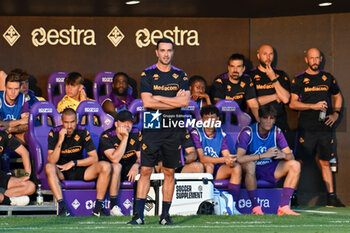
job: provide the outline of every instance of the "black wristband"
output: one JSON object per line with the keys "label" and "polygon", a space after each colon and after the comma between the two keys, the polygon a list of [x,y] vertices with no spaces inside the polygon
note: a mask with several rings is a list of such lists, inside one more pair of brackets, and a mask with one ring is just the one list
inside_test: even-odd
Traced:
{"label": "black wristband", "polygon": [[278,81],[278,79],[276,78],[272,80],[272,83],[274,83]]}
{"label": "black wristband", "polygon": [[73,161],[75,165],[76,167],[77,165],[77,160],[73,160]]}
{"label": "black wristband", "polygon": [[337,115],[340,115],[340,111],[338,110],[334,111],[334,112],[339,114]]}

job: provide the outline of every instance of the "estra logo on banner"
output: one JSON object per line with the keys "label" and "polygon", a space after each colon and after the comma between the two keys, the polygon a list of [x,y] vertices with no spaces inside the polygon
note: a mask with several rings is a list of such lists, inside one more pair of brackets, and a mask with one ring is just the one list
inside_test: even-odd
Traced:
{"label": "estra logo on banner", "polygon": [[95,31],[91,29],[76,29],[73,24],[69,29],[64,29],[58,30],[54,29],[50,29],[47,31],[42,27],[34,29],[31,34],[32,36],[32,42],[35,47],[42,46],[46,44],[53,45],[58,45],[56,44],[65,45],[80,45],[82,44],[88,46],[96,46],[95,37]]}
{"label": "estra logo on banner", "polygon": [[176,46],[182,46],[186,45],[191,46],[199,46],[199,38],[198,31],[194,30],[179,30],[178,26],[175,26],[174,30],[164,30],[166,31],[155,30],[151,32],[146,28],[142,29],[139,29],[136,33],[136,42],[137,46],[141,48],[149,46],[151,44],[156,45],[158,40],[162,38],[167,38],[173,41]]}

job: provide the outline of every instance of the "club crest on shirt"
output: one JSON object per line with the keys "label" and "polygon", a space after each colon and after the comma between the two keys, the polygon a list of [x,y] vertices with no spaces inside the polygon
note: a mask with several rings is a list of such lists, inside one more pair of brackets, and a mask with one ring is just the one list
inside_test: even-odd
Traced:
{"label": "club crest on shirt", "polygon": [[158,74],[154,74],[153,76],[154,80],[158,80],[159,79],[159,75]]}
{"label": "club crest on shirt", "polygon": [[146,150],[147,149],[147,145],[143,144],[142,146],[142,150]]}
{"label": "club crest on shirt", "polygon": [[324,74],[322,77],[323,82],[324,81],[328,80],[327,79],[327,78]]}
{"label": "club crest on shirt", "polygon": [[227,89],[230,93],[231,89],[231,86],[229,85],[227,85]]}
{"label": "club crest on shirt", "polygon": [[299,141],[300,143],[304,143],[304,139],[301,137],[300,136]]}
{"label": "club crest on shirt", "polygon": [[80,137],[81,136],[75,135],[74,139],[77,141],[79,141]]}
{"label": "club crest on shirt", "polygon": [[305,84],[309,84],[310,80],[309,78],[304,78],[303,83]]}
{"label": "club crest on shirt", "polygon": [[216,80],[216,82],[221,83],[222,83],[222,80],[220,78]]}
{"label": "club crest on shirt", "polygon": [[243,89],[246,84],[245,82],[241,82],[240,85]]}
{"label": "club crest on shirt", "polygon": [[133,145],[135,144],[135,140],[134,139],[130,139],[130,144]]}
{"label": "club crest on shirt", "polygon": [[142,71],[141,76],[146,76],[146,74],[147,73],[143,72]]}
{"label": "club crest on shirt", "polygon": [[175,72],[172,76],[172,77],[176,79],[180,76],[179,75],[178,76]]}
{"label": "club crest on shirt", "polygon": [[254,78],[256,81],[260,81],[260,77],[261,78],[259,75],[255,75]]}

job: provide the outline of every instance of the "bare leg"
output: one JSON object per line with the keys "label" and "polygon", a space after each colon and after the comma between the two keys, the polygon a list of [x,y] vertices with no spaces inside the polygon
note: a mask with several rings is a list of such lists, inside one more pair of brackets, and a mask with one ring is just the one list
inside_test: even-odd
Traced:
{"label": "bare leg", "polygon": [[49,185],[54,196],[55,196],[56,200],[61,200],[63,197],[61,188],[60,184],[60,180],[63,180],[63,174],[57,169],[56,164],[48,163],[47,163],[45,167],[46,175],[47,173],[48,183]]}
{"label": "bare leg", "polygon": [[23,181],[21,178],[11,177],[8,184],[8,188],[5,192],[5,195],[9,197],[15,197],[27,195],[30,195],[34,193],[36,189],[35,184],[31,181],[29,180]]}
{"label": "bare leg", "polygon": [[332,173],[330,168],[329,161],[321,160],[319,160],[319,162],[321,169],[322,176],[326,186],[327,192],[330,193],[334,192],[333,181]]}
{"label": "bare leg", "polygon": [[204,171],[204,167],[202,163],[198,162],[191,162],[193,163],[186,164],[183,168],[181,172],[182,173],[203,173]]}
{"label": "bare leg", "polygon": [[117,196],[119,192],[120,186],[120,178],[122,167],[123,166],[119,163],[117,164],[112,164],[113,170],[111,179],[110,186],[109,190],[110,196]]}
{"label": "bare leg", "polygon": [[173,197],[174,187],[175,182],[174,179],[174,172],[175,170],[176,169],[163,167],[164,171],[164,182],[162,191],[163,195],[163,201],[166,202],[171,202]]}
{"label": "bare leg", "polygon": [[150,188],[150,177],[152,173],[153,169],[153,167],[146,167],[142,166],[140,172],[140,178],[137,185],[137,198],[145,199]]}
{"label": "bare leg", "polygon": [[100,162],[94,164],[88,167],[85,172],[84,176],[84,180],[92,180],[96,178],[97,178],[97,182],[96,186],[97,194],[96,199],[103,200],[109,184],[111,171],[111,164],[108,162],[104,161],[100,161]]}

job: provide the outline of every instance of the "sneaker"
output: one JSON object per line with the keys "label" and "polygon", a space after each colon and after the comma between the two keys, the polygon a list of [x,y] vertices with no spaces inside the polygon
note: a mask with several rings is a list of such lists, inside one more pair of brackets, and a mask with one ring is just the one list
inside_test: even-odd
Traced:
{"label": "sneaker", "polygon": [[10,204],[13,206],[25,206],[29,204],[30,200],[28,196],[22,196],[18,197],[11,197],[9,198],[11,202]]}
{"label": "sneaker", "polygon": [[298,216],[301,214],[294,212],[294,211],[290,209],[289,205],[286,205],[282,207],[280,205],[277,212],[277,215],[293,215]]}
{"label": "sneaker", "polygon": [[116,205],[110,210],[110,216],[123,216],[123,214],[120,208]]}
{"label": "sneaker", "polygon": [[261,206],[256,206],[252,209],[252,213],[250,214],[259,215],[264,215],[263,211],[262,210]]}
{"label": "sneaker", "polygon": [[340,201],[336,195],[328,195],[327,199],[327,203],[326,206],[329,207],[345,207],[345,205]]}
{"label": "sneaker", "polygon": [[93,211],[92,210],[92,215],[99,217],[102,216],[107,216],[107,215],[103,208],[101,207],[95,207]]}
{"label": "sneaker", "polygon": [[69,211],[66,207],[61,208],[59,209],[59,213],[58,216],[67,216],[65,217],[71,216],[71,215]]}
{"label": "sneaker", "polygon": [[159,224],[164,225],[173,225],[175,224],[171,221],[170,216],[169,214],[164,217],[161,216],[159,222]]}
{"label": "sneaker", "polygon": [[144,224],[144,220],[143,219],[139,217],[138,213],[135,213],[135,214],[132,219],[132,220],[127,223],[129,225],[142,225]]}

